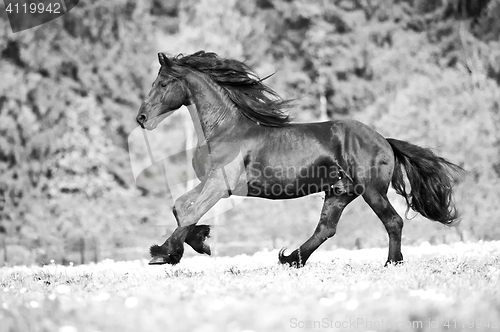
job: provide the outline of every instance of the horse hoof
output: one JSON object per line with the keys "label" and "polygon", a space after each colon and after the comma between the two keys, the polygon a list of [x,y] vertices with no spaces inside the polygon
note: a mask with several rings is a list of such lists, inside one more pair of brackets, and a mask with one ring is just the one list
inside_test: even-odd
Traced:
{"label": "horse hoof", "polygon": [[202,241],[203,242],[188,242],[187,244],[191,246],[193,250],[195,250],[197,253],[211,255],[211,249],[209,245]]}
{"label": "horse hoof", "polygon": [[285,247],[279,251],[278,256],[279,262],[282,264],[287,264],[289,263],[287,258],[289,258],[289,256],[285,256],[284,253],[286,249]]}
{"label": "horse hoof", "polygon": [[203,244],[203,250],[202,248],[203,253],[204,253],[210,256],[211,254],[211,249],[207,244]]}
{"label": "horse hoof", "polygon": [[392,266],[400,266],[404,264],[404,261],[400,260],[401,261],[392,261],[388,260],[385,264],[384,267],[387,267],[391,265]]}
{"label": "horse hoof", "polygon": [[197,253],[211,255],[211,250],[208,244],[205,243],[206,239],[210,237],[210,225],[197,225],[194,230],[189,233],[187,238],[186,238],[185,242],[193,248]]}
{"label": "horse hoof", "polygon": [[152,258],[148,265],[156,265],[169,264],[174,265],[179,263],[182,257],[183,253],[183,248],[182,246],[176,250],[169,249],[163,246],[154,245],[150,247],[150,253]]}
{"label": "horse hoof", "polygon": [[168,263],[165,257],[159,256],[155,256],[157,257],[153,257],[148,264],[151,265],[161,265],[166,264]]}
{"label": "horse hoof", "polygon": [[278,254],[279,262],[282,264],[290,266],[290,267],[299,268],[303,267],[305,265],[301,262],[299,262],[299,260],[296,254],[295,255],[296,251],[292,252],[293,253],[288,256],[287,257],[284,253],[286,249],[287,248],[282,248]]}
{"label": "horse hoof", "polygon": [[181,256],[177,255],[168,255],[168,257],[160,256],[154,256],[150,261],[148,264],[151,265],[161,265],[166,264],[175,265],[179,263],[181,259]]}

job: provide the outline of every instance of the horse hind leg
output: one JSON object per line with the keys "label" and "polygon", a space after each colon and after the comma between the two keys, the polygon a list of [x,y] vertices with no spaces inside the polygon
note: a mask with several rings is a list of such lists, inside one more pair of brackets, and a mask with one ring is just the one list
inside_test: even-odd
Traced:
{"label": "horse hind leg", "polygon": [[302,245],[288,256],[284,256],[284,249],[281,250],[279,254],[279,260],[281,264],[287,264],[294,267],[300,267],[304,266],[307,260],[314,251],[324,242],[329,238],[335,235],[338,222],[343,211],[348,204],[358,196],[356,195],[343,194],[339,196],[332,193],[326,193],[325,200],[322,210],[320,220],[312,236]]}
{"label": "horse hind leg", "polygon": [[387,231],[389,238],[389,248],[388,259],[385,265],[386,266],[391,263],[397,264],[403,262],[403,256],[401,252],[401,241],[403,224],[403,220],[392,206],[388,199],[386,194],[373,189],[368,189],[363,196],[364,199],[383,223]]}

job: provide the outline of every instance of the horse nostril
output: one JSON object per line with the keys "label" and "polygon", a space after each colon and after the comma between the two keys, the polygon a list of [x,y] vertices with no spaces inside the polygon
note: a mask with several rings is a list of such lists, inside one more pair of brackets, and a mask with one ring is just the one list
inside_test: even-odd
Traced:
{"label": "horse nostril", "polygon": [[136,119],[138,123],[142,125],[146,120],[146,115],[142,114],[138,115]]}

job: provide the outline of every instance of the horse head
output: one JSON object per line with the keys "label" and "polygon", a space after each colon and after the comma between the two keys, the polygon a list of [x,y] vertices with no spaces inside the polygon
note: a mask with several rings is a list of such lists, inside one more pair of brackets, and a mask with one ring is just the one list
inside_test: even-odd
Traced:
{"label": "horse head", "polygon": [[158,124],[167,117],[182,106],[191,104],[190,99],[190,94],[185,82],[178,72],[180,69],[174,68],[174,62],[163,53],[158,53],[158,57],[161,67],[158,74],[146,99],[142,104],[137,115],[136,120],[143,128],[150,130],[155,129]]}

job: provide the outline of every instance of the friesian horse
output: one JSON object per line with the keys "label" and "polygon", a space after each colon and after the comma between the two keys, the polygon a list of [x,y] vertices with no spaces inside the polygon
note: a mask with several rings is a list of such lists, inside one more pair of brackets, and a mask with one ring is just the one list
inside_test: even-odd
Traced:
{"label": "friesian horse", "polygon": [[[161,246],[154,245],[149,249],[152,257],[150,264],[177,264],[183,255],[185,242],[198,252],[210,254],[210,247],[204,242],[209,233],[209,225],[196,225],[200,218],[220,200],[231,195],[237,195],[275,199],[290,199],[325,191],[324,203],[318,225],[310,238],[288,256],[281,250],[279,254],[279,262],[300,268],[320,245],[335,234],[338,221],[345,207],[359,196],[371,207],[386,228],[389,238],[388,263],[402,263],[401,242],[403,221],[386,197],[391,182],[396,192],[404,197],[409,208],[432,220],[448,225],[457,220],[458,214],[452,200],[452,189],[462,168],[436,155],[433,151],[400,140],[385,138],[365,124],[352,120],[340,120],[312,123],[293,123],[286,112],[291,103],[282,99],[270,88],[243,62],[222,58],[214,53],[200,51],[191,55],[171,57],[159,52],[160,71],[145,101],[141,105],[136,120],[143,129],[153,130],[159,122],[183,105],[187,106],[198,131],[198,146],[193,158],[193,167],[201,183],[175,201],[173,210],[178,226],[172,234]],[[406,189],[405,174],[411,188]],[[243,162],[234,162],[239,157]]]}

